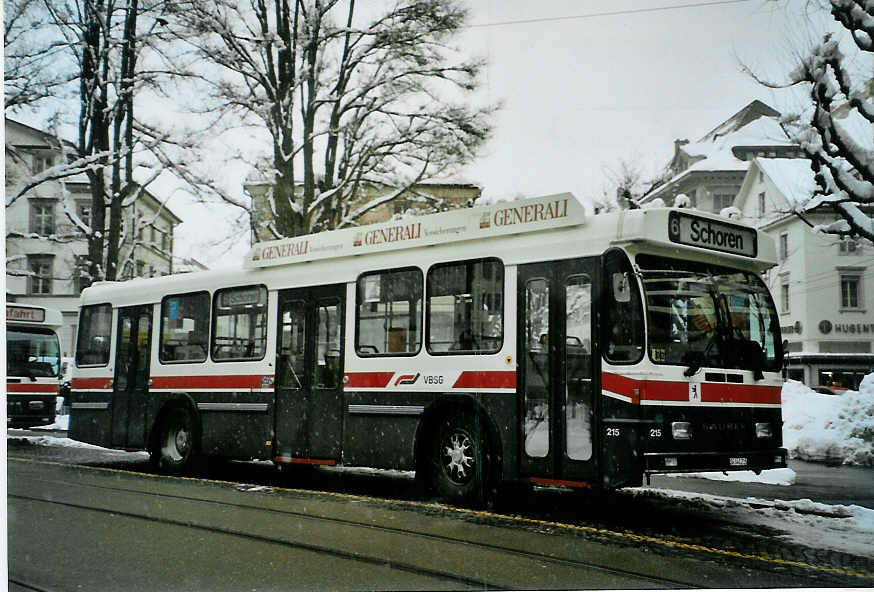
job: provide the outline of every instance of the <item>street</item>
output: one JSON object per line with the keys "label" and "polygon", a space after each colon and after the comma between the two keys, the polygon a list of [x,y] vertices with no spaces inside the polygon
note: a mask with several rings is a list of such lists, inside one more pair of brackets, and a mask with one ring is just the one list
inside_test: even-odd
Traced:
{"label": "street", "polygon": [[874,581],[874,559],[845,553],[822,552],[783,542],[771,532],[742,528],[686,504],[647,495],[616,494],[589,496],[554,490],[508,490],[490,512],[475,512],[438,505],[420,497],[408,476],[309,471],[279,474],[267,463],[220,463],[192,479],[153,475],[144,454],[58,446],[35,446],[11,433],[8,441],[9,573],[11,590],[124,589],[165,590],[274,589],[497,589],[870,586]]}

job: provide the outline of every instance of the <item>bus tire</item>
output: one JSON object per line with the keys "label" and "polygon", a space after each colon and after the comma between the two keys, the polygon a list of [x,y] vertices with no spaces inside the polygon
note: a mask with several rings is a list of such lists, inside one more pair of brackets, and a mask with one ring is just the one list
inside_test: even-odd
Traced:
{"label": "bus tire", "polygon": [[152,461],[159,471],[174,474],[189,472],[195,465],[198,456],[197,452],[196,429],[194,418],[190,411],[184,407],[174,407],[165,414],[160,423],[156,439],[151,451]]}
{"label": "bus tire", "polygon": [[436,427],[430,434],[432,439],[430,456],[431,474],[430,483],[433,491],[438,497],[459,505],[481,507],[486,503],[486,478],[488,471],[484,459],[488,458],[487,450],[488,440],[486,433],[477,417],[469,411],[459,410],[440,419]]}

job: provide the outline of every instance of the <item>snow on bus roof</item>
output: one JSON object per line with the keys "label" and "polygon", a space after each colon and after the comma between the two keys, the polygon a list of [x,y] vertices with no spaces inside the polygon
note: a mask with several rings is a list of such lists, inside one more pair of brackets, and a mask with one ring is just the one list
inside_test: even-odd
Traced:
{"label": "snow on bus roof", "polygon": [[585,224],[585,211],[579,201],[569,192],[528,199],[497,203],[421,216],[403,218],[366,226],[336,230],[260,243],[253,246],[244,259],[244,268],[261,268],[331,258],[383,252],[445,243],[480,239],[506,235],[548,230]]}

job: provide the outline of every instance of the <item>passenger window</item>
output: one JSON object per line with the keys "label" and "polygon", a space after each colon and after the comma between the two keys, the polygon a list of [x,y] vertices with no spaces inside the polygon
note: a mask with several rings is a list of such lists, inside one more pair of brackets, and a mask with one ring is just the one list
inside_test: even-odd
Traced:
{"label": "passenger window", "polygon": [[206,360],[209,346],[209,318],[210,298],[208,292],[201,292],[190,294],[169,296],[163,299],[161,310],[161,337],[159,358],[162,363],[173,362],[202,362]]}
{"label": "passenger window", "polygon": [[358,280],[356,318],[356,352],[361,356],[388,355],[411,355],[420,351],[422,336],[421,325],[423,290],[423,276],[421,270],[417,268],[375,272],[362,275]]}
{"label": "passenger window", "polygon": [[626,255],[622,251],[614,250],[606,253],[604,265],[604,292],[605,296],[602,300],[603,330],[602,343],[606,344],[604,351],[604,357],[607,361],[617,363],[637,363],[642,359],[643,353],[644,330],[642,303],[637,278]]}
{"label": "passenger window", "polygon": [[242,361],[263,359],[266,351],[267,291],[264,286],[248,286],[244,287],[220,290],[215,293],[212,350],[212,358],[217,361]]}
{"label": "passenger window", "polygon": [[112,314],[112,308],[110,304],[103,304],[82,307],[76,351],[76,363],[78,367],[91,366],[99,366],[108,364],[110,353]]}
{"label": "passenger window", "polygon": [[502,261],[494,258],[437,265],[428,271],[428,350],[432,353],[495,353],[501,350],[503,342],[504,275]]}

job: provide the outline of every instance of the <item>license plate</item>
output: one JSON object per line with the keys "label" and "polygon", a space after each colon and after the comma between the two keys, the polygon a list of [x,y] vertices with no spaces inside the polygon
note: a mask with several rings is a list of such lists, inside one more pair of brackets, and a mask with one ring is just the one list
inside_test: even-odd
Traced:
{"label": "license plate", "polygon": [[730,457],[729,462],[730,466],[746,466],[748,463],[748,459],[745,457]]}

